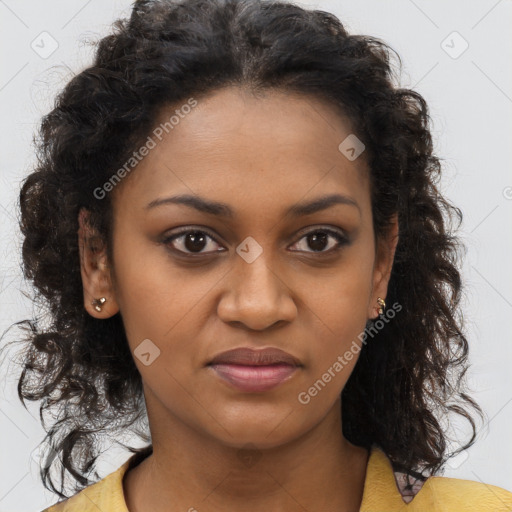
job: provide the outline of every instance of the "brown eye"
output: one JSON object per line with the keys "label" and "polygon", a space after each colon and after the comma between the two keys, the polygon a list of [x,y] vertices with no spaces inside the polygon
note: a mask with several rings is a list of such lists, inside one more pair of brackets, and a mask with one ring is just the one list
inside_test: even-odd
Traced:
{"label": "brown eye", "polygon": [[220,252],[214,248],[219,245],[213,237],[204,231],[198,230],[187,230],[166,238],[163,242],[167,245],[171,245],[172,250],[186,254],[205,254],[213,252]]}
{"label": "brown eye", "polygon": [[300,245],[301,240],[305,240],[305,243],[302,243],[302,249],[298,249],[305,252],[330,253],[349,243],[348,239],[343,235],[336,231],[328,229],[317,229],[305,234],[295,245]]}

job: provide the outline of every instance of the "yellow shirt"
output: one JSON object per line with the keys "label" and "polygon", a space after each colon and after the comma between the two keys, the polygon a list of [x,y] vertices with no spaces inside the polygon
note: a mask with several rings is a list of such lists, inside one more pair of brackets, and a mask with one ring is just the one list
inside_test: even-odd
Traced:
{"label": "yellow shirt", "polygon": [[[382,450],[376,445],[372,445],[365,478],[362,502],[360,512],[512,512],[512,493],[500,487],[474,481],[438,476],[430,476],[422,485],[410,502],[406,503],[401,493],[390,461]],[[123,477],[136,455],[134,455],[119,468],[98,482],[87,487],[72,497],[48,508],[41,512],[129,512],[123,495]]]}

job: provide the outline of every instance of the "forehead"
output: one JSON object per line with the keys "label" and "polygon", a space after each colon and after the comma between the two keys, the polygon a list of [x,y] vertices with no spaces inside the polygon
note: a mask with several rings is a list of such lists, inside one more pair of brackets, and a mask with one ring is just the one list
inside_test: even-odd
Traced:
{"label": "forehead", "polygon": [[239,198],[247,207],[249,198],[253,198],[255,204],[264,205],[272,199],[289,204],[307,196],[338,192],[353,196],[363,205],[369,201],[368,175],[364,154],[352,162],[340,150],[339,145],[352,134],[351,123],[329,104],[316,98],[278,91],[268,91],[257,96],[243,89],[230,87],[215,92],[203,98],[195,100],[195,106],[184,108],[190,101],[161,108],[155,121],[153,130],[149,135],[153,142],[152,148],[123,183],[115,195],[129,197],[130,202],[148,202],[163,194],[174,192],[200,195],[225,201],[229,197],[234,202]]}

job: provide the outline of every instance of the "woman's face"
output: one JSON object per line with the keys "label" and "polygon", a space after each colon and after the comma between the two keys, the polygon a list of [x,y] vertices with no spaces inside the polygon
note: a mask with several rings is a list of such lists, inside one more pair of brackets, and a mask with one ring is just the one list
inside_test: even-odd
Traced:
{"label": "woman's face", "polygon": [[[359,356],[353,348],[368,319],[377,317],[377,296],[385,298],[395,245],[392,241],[376,248],[374,242],[368,175],[363,152],[359,157],[342,143],[351,133],[350,127],[329,106],[315,99],[274,92],[258,99],[238,89],[228,88],[215,93],[192,108],[173,107],[162,111],[155,128],[180,111],[170,128],[153,131],[148,153],[112,192],[114,213],[112,288],[95,274],[83,272],[85,289],[108,299],[102,312],[94,311],[87,294],[86,306],[90,314],[102,319],[120,310],[134,359],[142,376],[149,417],[170,418],[231,447],[251,443],[263,448],[275,446],[299,437],[320,422],[331,410],[339,414],[339,396]],[[287,378],[263,391],[252,378],[254,368],[247,369],[248,387],[224,379],[222,369],[233,375],[233,366],[212,367],[208,363],[220,353],[240,347],[281,349],[297,359],[300,367],[280,366]],[[184,195],[195,198],[196,206],[171,200]],[[320,378],[325,384],[316,392],[308,392]],[[352,346],[352,358],[343,357]],[[336,198],[321,204],[320,198]]]}

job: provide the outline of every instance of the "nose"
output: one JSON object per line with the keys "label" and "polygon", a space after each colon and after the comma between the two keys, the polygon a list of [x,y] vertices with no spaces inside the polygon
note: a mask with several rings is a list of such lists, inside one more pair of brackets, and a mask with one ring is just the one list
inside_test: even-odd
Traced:
{"label": "nose", "polygon": [[252,330],[265,330],[274,325],[293,321],[297,314],[297,310],[292,291],[278,270],[271,268],[264,252],[250,264],[236,254],[235,268],[227,274],[225,282],[226,289],[218,303],[217,313],[224,322],[246,327]]}

